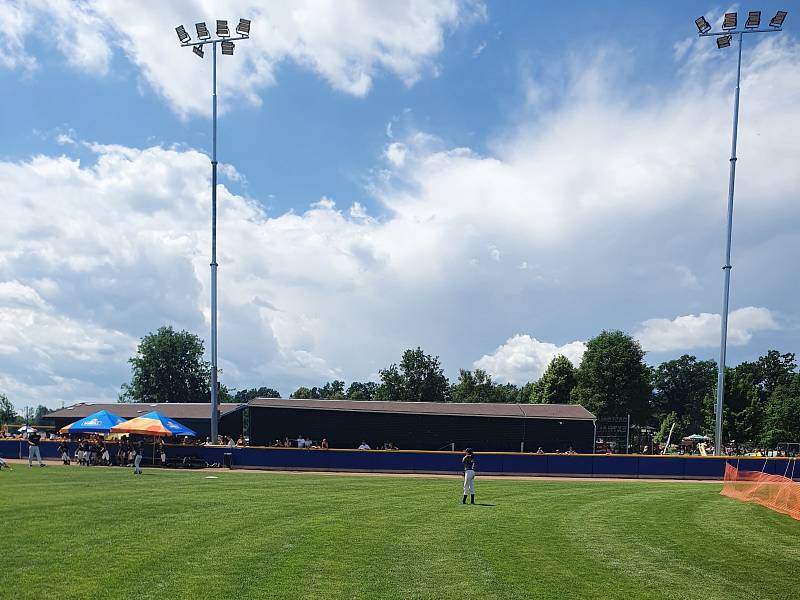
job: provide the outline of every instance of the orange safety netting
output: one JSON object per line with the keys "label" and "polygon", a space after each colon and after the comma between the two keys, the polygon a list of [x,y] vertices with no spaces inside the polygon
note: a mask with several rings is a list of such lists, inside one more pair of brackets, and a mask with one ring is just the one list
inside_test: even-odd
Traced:
{"label": "orange safety netting", "polygon": [[729,464],[726,464],[723,489],[720,494],[743,501],[756,503],[775,511],[788,515],[795,519],[800,520],[800,486],[788,477],[753,471],[741,471]]}

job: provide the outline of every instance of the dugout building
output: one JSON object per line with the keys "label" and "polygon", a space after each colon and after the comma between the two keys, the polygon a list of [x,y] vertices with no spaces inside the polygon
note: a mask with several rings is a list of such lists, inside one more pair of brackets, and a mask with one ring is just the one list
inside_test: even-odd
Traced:
{"label": "dugout building", "polygon": [[389,441],[406,450],[442,450],[471,448],[484,452],[535,452],[540,446],[545,452],[566,451],[571,447],[578,453],[594,452],[595,416],[580,405],[538,404],[452,403],[362,401],[257,398],[248,403],[250,445],[267,445],[279,439],[307,436],[317,442],[327,437],[331,448],[356,448],[364,440],[374,449]]}

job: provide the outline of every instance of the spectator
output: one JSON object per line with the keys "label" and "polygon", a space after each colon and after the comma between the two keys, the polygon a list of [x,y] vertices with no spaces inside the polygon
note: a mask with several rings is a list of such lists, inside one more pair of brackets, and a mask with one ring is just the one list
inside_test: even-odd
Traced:
{"label": "spectator", "polygon": [[232,438],[228,438],[227,446],[228,448],[232,448],[236,447],[236,443],[234,439],[231,437]]}
{"label": "spectator", "polygon": [[544,454],[543,448],[540,446],[539,446],[536,452],[536,454],[540,454],[538,455]]}
{"label": "spectator", "polygon": [[327,438],[323,438],[320,446],[323,449],[327,449],[329,448],[329,444]]}
{"label": "spectator", "polygon": [[69,465],[70,461],[68,452],[69,452],[67,444],[63,440],[58,447],[58,451],[61,456],[62,462],[65,465]]}
{"label": "spectator", "polygon": [[240,436],[237,441],[236,444],[238,446],[242,447],[246,445],[243,436]]}
{"label": "spectator", "polygon": [[110,454],[108,449],[104,442],[101,439],[99,442],[99,449],[100,453],[101,461],[104,466],[110,466],[111,463],[110,458]]}
{"label": "spectator", "polygon": [[304,447],[307,448],[311,448],[313,444],[312,440],[306,436],[304,440]]}
{"label": "spectator", "polygon": [[135,443],[134,458],[134,475],[138,474],[142,474],[142,470],[140,466],[143,455],[143,444],[141,440]]}
{"label": "spectator", "polygon": [[118,466],[124,466],[127,455],[127,439],[123,437],[120,441],[118,445],[116,458]]}
{"label": "spectator", "polygon": [[158,446],[161,462],[162,467],[166,467],[166,449],[165,444],[163,438],[159,438]]}
{"label": "spectator", "polygon": [[386,448],[388,450],[399,450],[399,448],[391,441],[389,441]]}
{"label": "spectator", "polygon": [[302,436],[297,436],[299,437],[295,440],[297,448],[304,448],[305,442],[305,436],[300,435]]}
{"label": "spectator", "polygon": [[362,441],[362,442],[358,448],[360,450],[371,450],[370,446],[365,442],[367,441]]}

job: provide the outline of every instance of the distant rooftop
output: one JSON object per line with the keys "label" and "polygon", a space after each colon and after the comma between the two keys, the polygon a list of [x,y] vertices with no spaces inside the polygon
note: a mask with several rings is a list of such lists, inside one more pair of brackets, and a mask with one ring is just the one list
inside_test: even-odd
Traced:
{"label": "distant rooftop", "polygon": [[368,412],[443,415],[458,416],[508,417],[523,418],[578,420],[593,420],[597,418],[580,404],[523,404],[402,402],[333,400],[257,398],[247,403],[252,407],[281,408]]}
{"label": "distant rooftop", "polygon": [[[73,418],[78,419],[101,410],[106,410],[124,418],[133,418],[152,411],[157,411],[172,419],[205,419],[210,418],[210,403],[90,403],[79,403],[47,414],[45,418]],[[223,403],[218,405],[221,416],[240,409],[246,406],[245,404],[233,403]]]}

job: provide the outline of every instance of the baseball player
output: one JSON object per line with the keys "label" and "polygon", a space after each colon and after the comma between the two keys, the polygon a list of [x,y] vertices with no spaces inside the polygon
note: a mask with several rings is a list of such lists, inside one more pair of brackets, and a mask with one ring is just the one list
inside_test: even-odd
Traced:
{"label": "baseball player", "polygon": [[462,463],[464,471],[464,483],[462,504],[466,504],[467,494],[470,495],[471,504],[475,503],[474,489],[475,467],[475,459],[473,451],[471,448],[467,448],[462,459]]}
{"label": "baseball player", "polygon": [[142,460],[143,454],[143,444],[141,440],[135,443],[135,447],[134,470],[134,474],[142,474],[142,470],[140,465]]}
{"label": "baseball player", "polygon": [[39,445],[41,440],[39,433],[34,430],[28,437],[29,451],[28,462],[30,467],[32,466],[32,462],[34,457],[36,458],[40,467],[44,466],[41,456]]}

